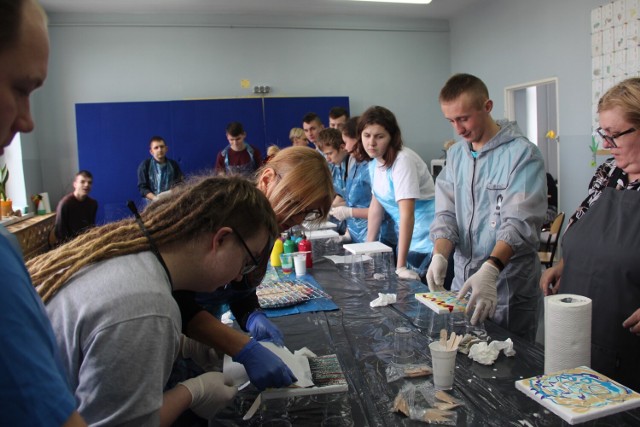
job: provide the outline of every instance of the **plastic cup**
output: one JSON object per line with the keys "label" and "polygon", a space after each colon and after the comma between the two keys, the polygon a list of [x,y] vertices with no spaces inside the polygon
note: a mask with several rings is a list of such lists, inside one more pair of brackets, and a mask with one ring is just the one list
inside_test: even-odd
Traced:
{"label": "plastic cup", "polygon": [[433,323],[433,317],[435,314],[435,312],[425,305],[417,302],[417,313],[413,321],[414,325],[423,330],[430,336],[430,329]]}
{"label": "plastic cup", "polygon": [[412,332],[410,328],[406,327],[396,327],[394,333],[394,362],[401,364],[411,363],[414,355],[412,344]]}
{"label": "plastic cup", "polygon": [[383,252],[379,253],[371,254],[374,261],[374,274],[379,275],[375,278],[379,278],[381,280],[385,279],[391,276],[394,271],[392,267],[392,252]]}
{"label": "plastic cup", "polygon": [[364,274],[364,269],[362,255],[360,254],[353,254],[351,258],[352,263],[351,264],[351,272],[352,276],[358,277],[362,277]]}
{"label": "plastic cup", "polygon": [[467,329],[470,325],[466,316],[464,312],[454,312],[449,315],[449,329],[448,327],[449,332],[454,332],[458,335],[462,335],[463,336],[467,333]]}
{"label": "plastic cup", "polygon": [[452,389],[454,381],[455,363],[457,349],[453,350],[446,350],[439,341],[433,341],[429,346],[432,358],[433,378],[434,385],[437,390],[448,390]]}
{"label": "plastic cup", "polygon": [[282,272],[285,274],[291,274],[293,271],[293,257],[291,253],[282,253],[284,254],[280,254],[281,263],[282,267]]}
{"label": "plastic cup", "polygon": [[429,320],[429,324],[427,328],[427,333],[431,340],[439,340],[441,331],[443,328],[449,332],[448,328],[449,326],[449,314],[438,314],[434,312],[431,316]]}
{"label": "plastic cup", "polygon": [[298,253],[293,256],[294,262],[295,272],[296,276],[304,276],[307,272],[306,264],[307,258],[307,254],[305,253]]}

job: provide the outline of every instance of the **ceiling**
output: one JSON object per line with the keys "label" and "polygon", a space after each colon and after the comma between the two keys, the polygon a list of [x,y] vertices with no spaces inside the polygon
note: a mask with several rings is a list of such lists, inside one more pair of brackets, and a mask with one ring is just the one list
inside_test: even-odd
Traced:
{"label": "ceiling", "polygon": [[259,15],[312,17],[335,16],[380,17],[423,19],[450,19],[471,5],[478,3],[482,0],[434,0],[428,5],[359,2],[346,0],[39,0],[48,13],[118,14],[172,14]]}

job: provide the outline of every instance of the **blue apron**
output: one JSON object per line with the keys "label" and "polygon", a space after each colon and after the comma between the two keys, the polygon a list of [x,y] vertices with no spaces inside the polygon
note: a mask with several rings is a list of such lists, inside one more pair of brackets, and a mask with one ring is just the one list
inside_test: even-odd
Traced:
{"label": "blue apron", "polygon": [[[345,199],[347,206],[354,208],[369,208],[371,201],[371,184],[367,161],[355,162],[348,171],[345,192]],[[347,218],[347,227],[353,243],[359,243],[366,242],[368,227],[367,219],[361,218]]]}
{"label": "blue apron", "polygon": [[[415,252],[423,254],[430,254],[433,249],[433,244],[429,236],[429,229],[435,215],[435,198],[425,200],[415,199],[415,211],[414,215],[415,219],[413,232],[409,249],[410,252]],[[395,199],[395,194],[394,187],[391,175],[391,167],[386,170],[386,175],[389,185],[389,190],[386,195],[374,190],[373,193],[378,201],[389,215],[395,224],[395,232],[397,237],[399,234],[400,214],[398,204]],[[377,167],[376,163],[372,161],[372,167]]]}

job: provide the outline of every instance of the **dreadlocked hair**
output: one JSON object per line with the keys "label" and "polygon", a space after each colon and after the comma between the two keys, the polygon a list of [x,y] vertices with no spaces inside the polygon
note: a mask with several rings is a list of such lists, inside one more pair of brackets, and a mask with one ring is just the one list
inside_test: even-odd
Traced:
{"label": "dreadlocked hair", "polygon": [[[173,188],[171,194],[152,203],[140,214],[143,222],[155,244],[160,248],[169,244],[193,241],[204,233],[214,232],[222,227],[231,227],[247,239],[252,238],[265,227],[272,239],[278,235],[278,227],[274,212],[264,194],[252,182],[243,177],[209,176],[195,177]],[[149,250],[151,245],[133,217],[91,229],[69,242],[51,251],[34,258],[26,264],[39,294],[46,304],[65,284],[68,280],[82,268],[108,259]]]}

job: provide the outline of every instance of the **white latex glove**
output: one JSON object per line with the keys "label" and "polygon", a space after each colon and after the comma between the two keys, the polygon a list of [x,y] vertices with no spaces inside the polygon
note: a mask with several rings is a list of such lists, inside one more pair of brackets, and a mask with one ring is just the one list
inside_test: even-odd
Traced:
{"label": "white latex glove", "polygon": [[402,279],[413,280],[421,281],[419,276],[418,273],[408,268],[403,266],[403,267],[398,268],[395,272],[398,277]]}
{"label": "white latex glove", "polygon": [[192,401],[190,407],[192,411],[202,418],[207,419],[213,418],[218,411],[229,404],[233,399],[237,392],[237,387],[233,386],[228,386],[224,384],[224,375],[219,372],[208,372],[199,376],[192,378],[180,383],[188,389],[192,396]]}
{"label": "white latex glove", "polygon": [[349,218],[353,217],[352,209],[351,207],[343,206],[337,206],[330,209],[330,215],[334,217],[339,221],[343,221]]}
{"label": "white latex glove", "polygon": [[456,298],[462,298],[471,290],[471,295],[466,309],[467,313],[474,309],[473,315],[471,319],[471,324],[475,326],[478,321],[483,322],[488,316],[492,317],[495,313],[497,305],[497,281],[499,274],[499,270],[492,263],[485,261],[477,272],[470,277],[464,284]]}
{"label": "white latex glove", "polygon": [[184,358],[191,359],[201,368],[206,372],[215,370],[219,365],[219,360],[214,349],[202,343],[182,335],[180,345],[180,355]]}
{"label": "white latex glove", "polygon": [[445,291],[444,287],[444,283],[447,271],[448,261],[442,254],[436,253],[432,257],[426,276],[429,289],[432,292],[440,292]]}

